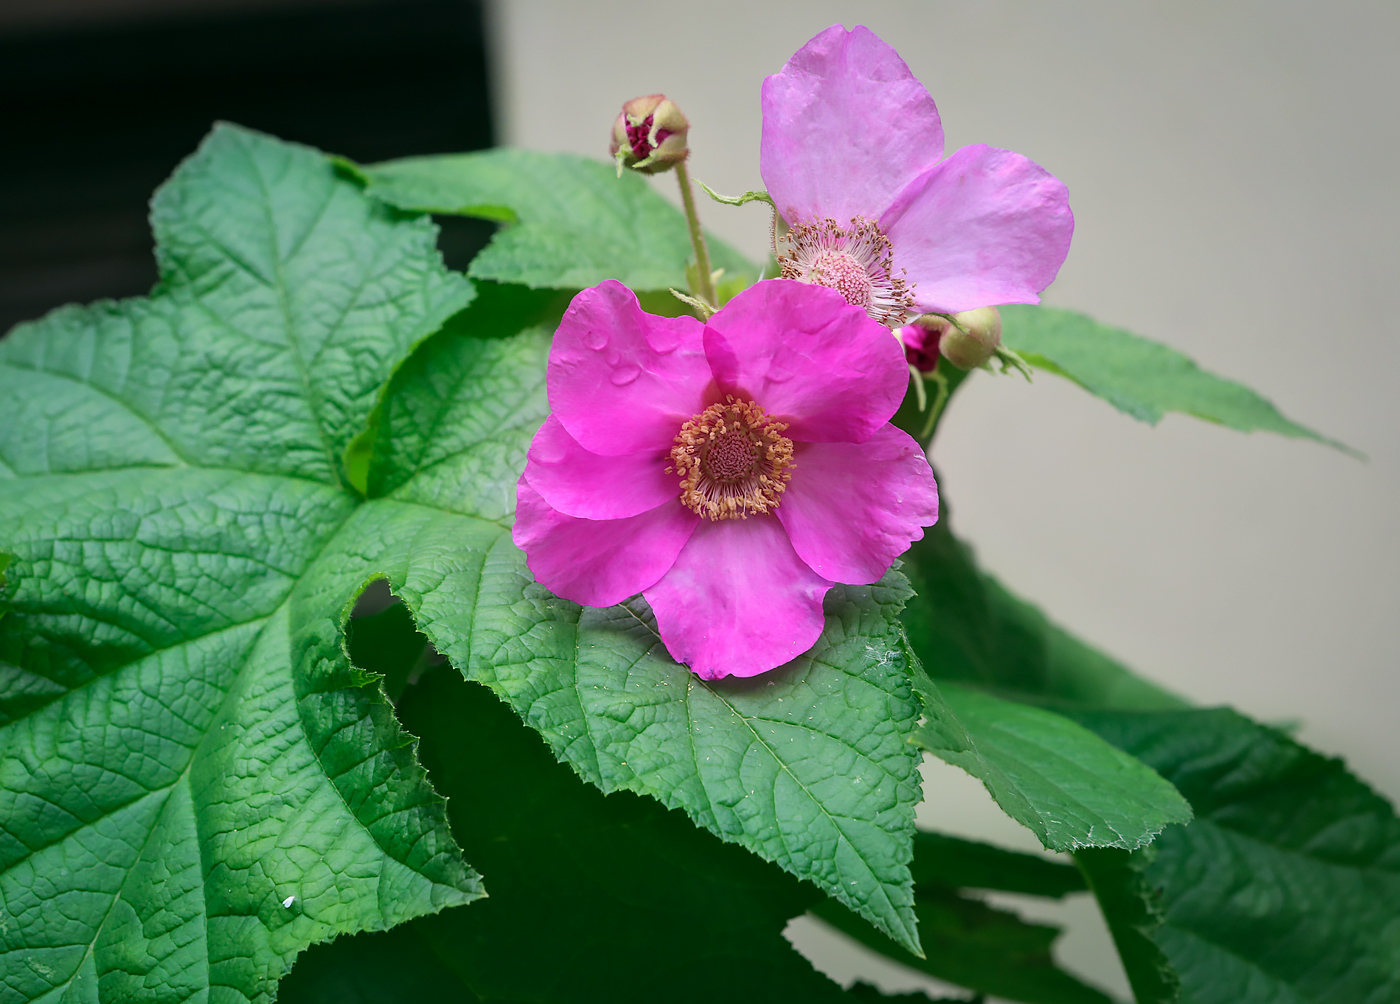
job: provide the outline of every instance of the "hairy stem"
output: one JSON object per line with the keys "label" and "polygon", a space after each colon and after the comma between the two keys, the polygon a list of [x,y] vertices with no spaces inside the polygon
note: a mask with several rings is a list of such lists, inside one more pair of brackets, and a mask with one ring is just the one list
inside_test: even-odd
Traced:
{"label": "hairy stem", "polygon": [[699,221],[693,194],[693,188],[685,160],[676,165],[675,171],[680,188],[691,241],[696,257],[697,275],[697,287],[694,291],[702,300],[718,308],[717,298],[715,293],[709,256],[702,228]]}

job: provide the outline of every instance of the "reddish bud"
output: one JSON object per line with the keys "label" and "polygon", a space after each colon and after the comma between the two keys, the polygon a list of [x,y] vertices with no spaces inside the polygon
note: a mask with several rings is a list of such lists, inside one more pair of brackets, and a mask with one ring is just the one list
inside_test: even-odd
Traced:
{"label": "reddish bud", "polygon": [[650,174],[664,172],[684,160],[688,154],[687,137],[689,123],[674,103],[661,94],[657,94],[633,99],[625,103],[613,127],[610,151],[619,166],[619,172],[624,167]]}
{"label": "reddish bud", "polygon": [[897,334],[904,347],[907,362],[921,372],[931,372],[935,370],[938,362],[941,339],[946,332],[952,329],[952,325],[945,319],[936,315],[923,315],[898,330]]}

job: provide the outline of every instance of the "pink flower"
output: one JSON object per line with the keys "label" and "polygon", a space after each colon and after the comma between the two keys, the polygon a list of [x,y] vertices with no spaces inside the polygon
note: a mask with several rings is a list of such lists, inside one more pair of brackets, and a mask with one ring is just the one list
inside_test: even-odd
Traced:
{"label": "pink flower", "polygon": [[518,490],[514,538],[537,580],[558,595],[587,606],[606,607],[641,592],[650,603],[667,650],[704,679],[758,674],[788,661],[814,645],[823,627],[822,599],[834,582],[873,584],[937,516],[937,491],[929,464],[913,439],[888,423],[904,395],[909,376],[899,343],[885,329],[829,289],[776,279],[746,289],[704,324],[691,317],[667,318],[644,313],[632,291],[612,280],[577,294],[556,332],[546,375],[552,414],[534,437]]}
{"label": "pink flower", "polygon": [[1039,302],[1038,294],[1053,281],[1068,251],[1074,224],[1064,184],[1020,154],[983,145],[964,147],[943,161],[943,132],[935,102],[890,45],[862,26],[848,32],[837,24],[816,36],[791,58],[781,72],[766,79],[762,89],[761,173],[780,216],[791,227],[779,254],[783,277],[829,286],[885,324],[899,325],[909,311],[953,313],[994,304]]}

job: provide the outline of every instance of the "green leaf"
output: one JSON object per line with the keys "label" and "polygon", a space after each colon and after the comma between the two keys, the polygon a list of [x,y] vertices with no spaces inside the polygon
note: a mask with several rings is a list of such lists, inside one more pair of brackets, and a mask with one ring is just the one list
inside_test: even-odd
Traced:
{"label": "green leaf", "polygon": [[442,661],[426,640],[416,633],[410,613],[402,603],[394,603],[375,614],[357,617],[351,622],[349,651],[354,665],[381,674],[386,695],[395,703],[399,700],[405,688]]}
{"label": "green leaf", "polygon": [[300,955],[291,972],[280,982],[278,1004],[475,1004],[483,1001],[421,934],[417,924],[410,922],[387,931],[338,938],[333,942],[315,945]]}
{"label": "green leaf", "polygon": [[[910,640],[932,674],[1058,708],[1157,770],[1192,803],[1197,819],[1189,827],[1168,826],[1153,847],[1135,853],[1078,851],[1115,938],[1131,981],[1141,1003],[1175,1000],[1174,968],[1185,986],[1184,1001],[1244,1004],[1255,1001],[1391,1000],[1398,965],[1393,916],[1395,865],[1387,864],[1381,878],[1332,871],[1309,859],[1315,845],[1292,831],[1294,818],[1338,839],[1395,831],[1390,808],[1330,762],[1229,712],[1163,711],[1181,702],[1072,638],[974,568],[970,552],[944,526],[936,528],[907,555],[904,568],[920,593],[904,611]],[[1325,992],[1306,989],[1325,983],[1329,967],[1337,981]],[[1339,874],[1339,897],[1330,900],[1326,884]],[[1253,818],[1247,833],[1233,832],[1235,821]],[[1168,925],[1152,934],[1160,906]],[[1394,862],[1396,837],[1381,841]],[[1159,729],[1160,749],[1147,739]],[[1133,722],[1143,736],[1126,731]]]}
{"label": "green leaf", "polygon": [[927,718],[912,741],[983,781],[991,795],[1006,812],[1034,832],[1046,848],[1061,851],[1085,847],[1117,847],[1134,849],[1149,843],[1166,825],[1190,820],[1190,807],[1172,786],[1146,766],[1074,722],[1055,713],[953,685],[938,689],[925,677],[918,684]]}
{"label": "green leaf", "polygon": [[425,345],[396,375],[383,404],[370,488],[407,511],[452,511],[486,517],[467,526],[426,516],[400,573],[385,571],[435,647],[471,679],[487,684],[543,735],[558,757],[604,791],[631,790],[685,810],[696,823],[814,883],[917,950],[909,872],[914,807],[920,796],[917,752],[906,741],[919,715],[896,617],[909,592],[897,572],[875,586],[834,588],[827,599],[827,628],[813,650],[776,672],[749,680],[702,681],[669,657],[657,634],[650,610],[641,598],[607,609],[586,609],[557,598],[536,584],[505,529],[528,442],[547,411],[544,392],[545,332],[526,333],[513,340],[484,342],[446,332]]}
{"label": "green leaf", "polygon": [[923,992],[917,991],[902,993],[884,993],[874,985],[858,981],[847,990],[848,997],[867,1004],[979,1004],[976,998],[971,999],[962,997],[952,998],[943,997],[933,998]]}
{"label": "green leaf", "polygon": [[[686,289],[686,265],[692,253],[685,217],[635,172],[616,177],[614,166],[573,155],[501,149],[467,154],[417,157],[358,168],[370,194],[403,209],[480,217],[506,224],[469,268],[470,276],[539,288],[580,289],[612,278],[638,290]],[[713,267],[734,274],[757,275],[757,268],[724,243],[711,237],[707,239]]]}
{"label": "green leaf", "polygon": [[945,503],[939,524],[927,530],[903,557],[903,569],[916,593],[901,614],[911,644],[932,679],[967,684],[1011,698],[1056,707],[1088,707],[1148,710],[1186,707],[1185,701],[1141,677],[1050,623],[1038,609],[1012,595],[991,577],[978,571],[971,548],[951,534],[950,516]]}
{"label": "green leaf", "polygon": [[[979,778],[1007,813],[1033,830],[1047,847],[1061,851],[1083,846],[1139,847],[1168,823],[1189,819],[1187,804],[1162,779],[1067,719],[1046,710],[1001,700],[982,690],[1056,707],[1176,707],[1183,703],[1050,624],[1039,611],[1016,598],[976,569],[970,549],[951,534],[947,514],[906,552],[903,566],[917,592],[902,614],[910,643],[931,678],[922,682],[926,721],[916,738],[921,746]],[[968,690],[957,683],[975,684],[980,691]]]}
{"label": "green leaf", "polygon": [[342,932],[384,928],[482,895],[451,837],[442,800],[433,793],[380,688],[346,659],[341,629],[357,594],[404,545],[402,527],[349,489],[341,457],[363,428],[384,382],[406,353],[470,300],[471,284],[442,268],[432,225],[372,202],[316,152],[223,125],[157,194],[152,208],[163,280],[152,298],[61,309],[0,341],[0,386],[10,417],[0,432],[0,543],[13,557],[0,627],[0,969],[5,1000],[172,1002],[216,996],[268,1002],[299,949]]}
{"label": "green leaf", "polygon": [[[979,888],[1055,898],[1086,890],[1084,878],[1075,867],[1033,855],[937,833],[919,831],[915,838],[915,854],[911,869],[915,880],[916,906],[928,959],[916,960],[830,901],[813,911],[876,951],[934,976],[984,992],[1027,1001],[1105,1002],[1104,995],[1054,966],[1049,950],[1057,929],[1026,924],[1010,912],[990,908],[976,899],[956,893],[956,889]],[[869,1000],[882,999],[872,991]]]}
{"label": "green leaf", "polygon": [[928,886],[995,890],[1053,898],[1084,891],[1087,887],[1079,870],[1072,866],[1051,860],[1039,855],[1009,850],[985,843],[933,832],[921,831],[915,835],[912,871],[916,890]]}
{"label": "green leaf", "polygon": [[[1387,802],[1347,772],[1341,762],[1310,751],[1280,733],[1224,709],[1160,713],[1078,713],[1084,724],[1154,767],[1191,800],[1197,818],[1189,827],[1169,827],[1158,840],[1151,856],[1139,856],[1133,865],[1142,875],[1137,902],[1126,901],[1111,875],[1102,885],[1096,860],[1084,859],[1114,933],[1137,925],[1157,946],[1180,978],[1182,1000],[1197,1004],[1333,1003],[1382,1004],[1400,998],[1400,822]],[[1161,914],[1158,928],[1143,920],[1149,914]],[[1143,1001],[1169,999],[1144,993]]]}
{"label": "green leaf", "polygon": [[1152,888],[1144,877],[1144,870],[1156,856],[1156,848],[1150,846],[1135,852],[1106,848],[1081,849],[1075,855],[1100,905],[1137,1004],[1174,1004],[1180,997],[1180,982],[1168,958],[1153,939],[1164,918],[1160,908],[1160,891]]}
{"label": "green leaf", "polygon": [[819,917],[869,947],[905,965],[945,981],[983,993],[1028,1004],[1112,1004],[1112,998],[1055,965],[1050,951],[1060,929],[1049,925],[1027,923],[1011,911],[1001,910],[947,888],[920,888],[915,908],[927,958],[919,959],[889,941],[848,912],[829,900],[812,911]]}
{"label": "green leaf", "polygon": [[[491,898],[381,934],[358,935],[307,951],[282,987],[281,1004],[341,1003],[336,993],[344,986],[383,986],[370,1000],[527,1000],[541,1004],[708,1002],[725,999],[838,1002],[848,998],[795,951],[781,933],[788,921],[824,898],[813,887],[693,826],[683,814],[624,791],[605,796],[551,756],[549,748],[488,690],[443,668],[407,688],[399,707],[407,727],[422,736],[423,758],[436,789],[448,796],[454,835],[491,881]],[[409,996],[387,976],[405,967],[438,975],[430,998]],[[350,645],[358,663],[364,659],[358,622]],[[422,647],[409,632],[403,651]]]}
{"label": "green leaf", "polygon": [[[550,344],[549,328],[531,327],[511,338],[480,338],[456,327],[445,330],[406,362],[392,382],[378,413],[378,430],[367,480],[370,496],[397,499],[451,513],[483,517],[491,524],[480,528],[491,535],[491,547],[509,543],[508,525],[515,508],[515,488],[531,439],[548,412],[545,397],[545,366]],[[470,607],[460,619],[469,631]]]}
{"label": "green leaf", "polygon": [[1270,402],[1244,385],[1213,375],[1174,349],[1072,311],[1022,305],[1002,306],[1004,342],[1035,366],[1069,379],[1133,417],[1154,424],[1168,412],[1184,413],[1242,431],[1263,430],[1291,437],[1312,439],[1359,457],[1355,450],[1285,418]]}

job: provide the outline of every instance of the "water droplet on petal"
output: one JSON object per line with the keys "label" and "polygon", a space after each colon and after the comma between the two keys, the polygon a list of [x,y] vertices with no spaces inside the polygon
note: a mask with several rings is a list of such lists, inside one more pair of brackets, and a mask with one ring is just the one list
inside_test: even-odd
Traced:
{"label": "water droplet on petal", "polygon": [[781,367],[775,366],[770,368],[766,375],[767,380],[772,383],[779,384],[785,383],[791,380],[796,374],[792,371]]}
{"label": "water droplet on petal", "polygon": [[595,351],[601,351],[607,346],[609,339],[609,334],[607,330],[603,328],[590,328],[586,329],[583,335],[584,344],[589,348]]}
{"label": "water droplet on petal", "polygon": [[610,375],[610,380],[613,385],[620,387],[628,385],[637,379],[641,372],[640,368],[631,364],[627,364],[613,370]]}
{"label": "water droplet on petal", "polygon": [[653,350],[661,354],[669,354],[679,347],[680,340],[679,336],[680,330],[678,325],[657,325],[648,330],[646,337],[649,345]]}
{"label": "water droplet on petal", "polygon": [[620,352],[615,346],[606,353],[605,358],[607,365],[614,367],[618,366],[622,357]]}

